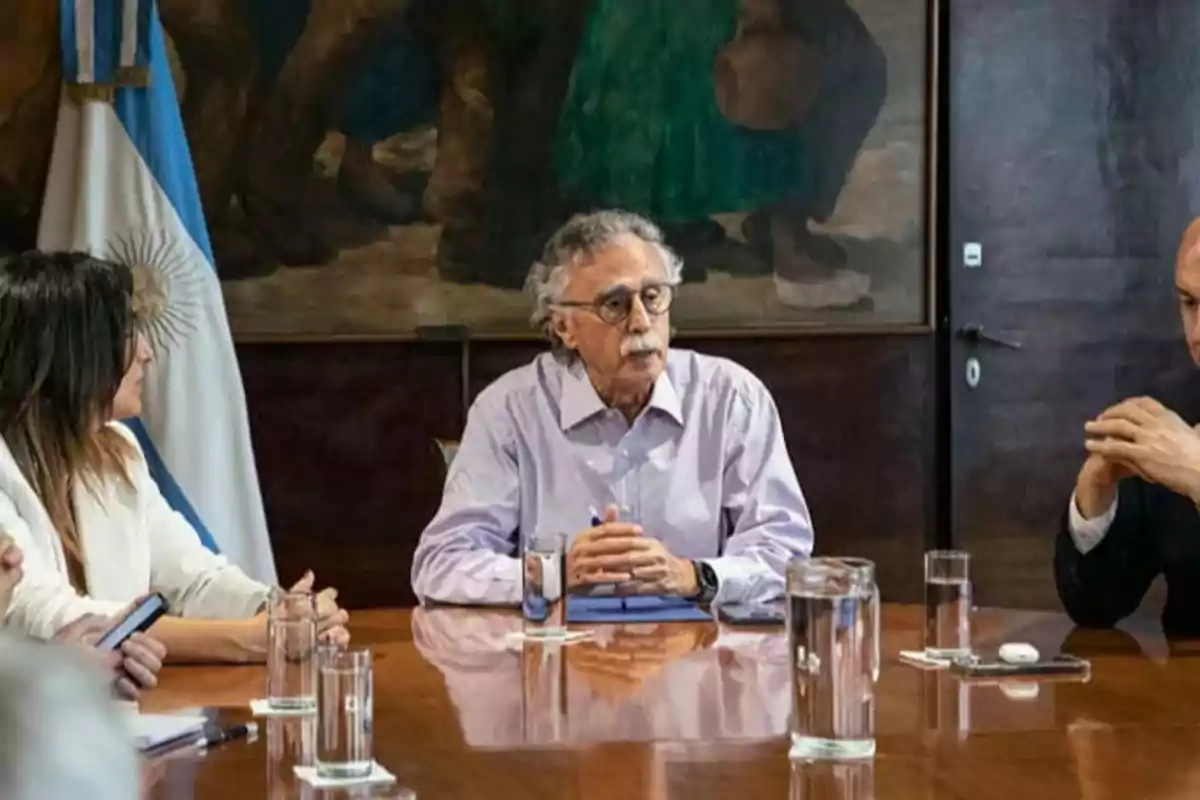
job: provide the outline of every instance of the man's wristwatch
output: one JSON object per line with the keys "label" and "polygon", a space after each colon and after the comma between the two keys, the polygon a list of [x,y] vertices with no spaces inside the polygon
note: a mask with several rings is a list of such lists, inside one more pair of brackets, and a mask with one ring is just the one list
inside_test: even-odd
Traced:
{"label": "man's wristwatch", "polygon": [[703,604],[710,604],[717,594],[719,589],[719,581],[715,571],[707,562],[699,560],[692,560],[698,592],[694,599]]}

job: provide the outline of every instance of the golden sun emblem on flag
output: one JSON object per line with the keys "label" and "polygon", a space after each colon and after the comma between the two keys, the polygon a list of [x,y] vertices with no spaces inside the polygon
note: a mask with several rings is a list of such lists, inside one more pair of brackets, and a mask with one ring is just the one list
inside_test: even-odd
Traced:
{"label": "golden sun emblem on flag", "polygon": [[109,260],[129,266],[133,275],[133,310],[138,331],[144,335],[157,356],[165,356],[171,349],[180,347],[196,330],[203,304],[204,276],[200,271],[209,267],[176,236],[161,230],[133,230],[115,236],[107,242],[105,257]]}

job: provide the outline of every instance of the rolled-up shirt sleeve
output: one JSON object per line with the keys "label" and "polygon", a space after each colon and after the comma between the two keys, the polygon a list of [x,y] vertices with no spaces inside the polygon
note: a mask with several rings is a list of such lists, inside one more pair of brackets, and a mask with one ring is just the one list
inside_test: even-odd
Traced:
{"label": "rolled-up shirt sleeve", "polygon": [[440,508],[422,535],[413,558],[412,581],[414,593],[423,600],[460,604],[517,605],[520,601],[521,577],[516,551],[516,533],[519,523],[519,475],[513,431],[502,403],[486,390],[472,406],[457,454],[450,465]]}
{"label": "rolled-up shirt sleeve", "polygon": [[809,511],[786,447],[776,405],[765,386],[756,382],[733,398],[729,422],[729,448],[725,462],[723,508],[731,524],[731,531],[719,557],[703,560],[711,566],[718,577],[719,589],[713,604],[762,602],[785,595],[786,565],[795,556],[810,556],[813,544],[813,530]]}

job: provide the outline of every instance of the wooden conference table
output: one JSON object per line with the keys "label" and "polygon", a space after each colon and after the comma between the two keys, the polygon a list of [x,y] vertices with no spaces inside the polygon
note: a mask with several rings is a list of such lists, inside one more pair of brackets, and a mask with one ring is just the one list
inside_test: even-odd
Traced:
{"label": "wooden conference table", "polygon": [[[208,799],[357,797],[594,800],[745,798],[1023,800],[1057,798],[1144,800],[1200,796],[1200,646],[1165,642],[1151,620],[1134,621],[1123,631],[1078,631],[1059,614],[984,609],[974,615],[976,644],[1028,640],[1044,652],[1063,650],[1092,660],[1090,682],[1048,682],[1026,686],[963,685],[947,673],[922,671],[898,662],[897,653],[920,643],[920,607],[887,605],[884,612],[884,666],[877,692],[878,755],[864,764],[792,765],[787,758],[789,690],[785,637],[781,630],[732,629],[706,623],[596,626],[596,642],[569,645],[556,656],[505,648],[505,635],[521,626],[515,613],[453,608],[358,612],[352,618],[354,641],[375,651],[375,754],[399,779],[395,786],[344,792],[320,792],[296,780],[291,768],[312,747],[312,729],[296,718],[261,720],[258,739],[227,744],[199,757],[177,758],[157,766],[151,797]],[[142,711],[167,712],[203,707],[226,725],[249,720],[248,701],[263,694],[262,667],[165,668],[160,687],[143,699]]]}

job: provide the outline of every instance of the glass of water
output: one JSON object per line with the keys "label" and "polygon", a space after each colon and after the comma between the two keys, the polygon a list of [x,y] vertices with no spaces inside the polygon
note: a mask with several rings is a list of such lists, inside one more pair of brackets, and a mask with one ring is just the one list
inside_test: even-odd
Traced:
{"label": "glass of water", "polygon": [[333,778],[363,777],[371,773],[373,766],[373,687],[371,651],[364,649],[338,650],[322,650],[318,671],[318,709],[314,764],[319,776]]}
{"label": "glass of water", "polygon": [[566,635],[566,536],[562,534],[532,534],[525,539],[522,555],[522,607],[524,619],[524,633],[526,638],[549,640],[563,639]]}
{"label": "glass of water", "polygon": [[925,584],[924,589],[926,620],[924,644],[926,655],[933,658],[950,659],[971,654],[970,628],[971,586],[969,576],[970,554],[962,551],[936,550],[925,553]]}
{"label": "glass of water", "polygon": [[315,594],[277,590],[271,594],[268,607],[267,638],[267,682],[266,691],[268,704],[273,710],[306,711],[315,709],[315,667],[314,654],[317,638],[317,610]]}
{"label": "glass of water", "polygon": [[790,756],[794,759],[824,760],[866,758],[875,755],[875,714],[874,689],[880,670],[880,602],[873,561],[855,558],[800,558],[790,561],[787,572],[788,605],[786,613],[793,680],[793,706]]}

